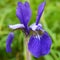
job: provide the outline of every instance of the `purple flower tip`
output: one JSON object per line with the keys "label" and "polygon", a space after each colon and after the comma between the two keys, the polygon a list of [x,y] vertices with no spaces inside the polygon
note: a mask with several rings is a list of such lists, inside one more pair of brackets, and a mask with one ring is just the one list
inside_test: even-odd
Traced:
{"label": "purple flower tip", "polygon": [[46,2],[44,2],[40,4],[38,8],[38,11],[36,21],[36,26],[39,22],[41,17],[44,10],[44,9]]}
{"label": "purple flower tip", "polygon": [[26,1],[24,5],[27,7],[30,7],[29,3],[27,2]]}
{"label": "purple flower tip", "polygon": [[21,6],[23,3],[22,2],[18,2],[18,6]]}
{"label": "purple flower tip", "polygon": [[11,48],[11,44],[13,40],[14,36],[14,33],[12,32],[10,32],[7,38],[6,43],[6,52],[11,52],[12,51]]}

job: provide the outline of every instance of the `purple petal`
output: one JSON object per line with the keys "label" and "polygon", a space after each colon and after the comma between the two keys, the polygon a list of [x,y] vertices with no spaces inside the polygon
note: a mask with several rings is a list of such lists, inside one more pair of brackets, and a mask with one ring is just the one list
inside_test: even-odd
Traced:
{"label": "purple petal", "polygon": [[51,51],[50,50],[52,42],[50,37],[46,31],[42,36],[41,35],[39,39],[39,36],[37,39],[36,36],[31,36],[28,44],[28,48],[30,52],[31,52],[34,57],[38,58],[47,54]]}
{"label": "purple petal", "polygon": [[27,7],[30,7],[29,3],[27,2],[26,1],[24,5]]}
{"label": "purple petal", "polygon": [[22,24],[24,24],[25,28],[28,23],[30,19],[31,15],[31,10],[28,2],[24,2],[26,3],[24,4],[20,2],[18,2],[18,5],[16,11],[16,15]]}
{"label": "purple petal", "polygon": [[9,25],[9,28],[14,30],[15,29],[21,29],[25,28],[23,24],[17,24],[13,25]]}
{"label": "purple petal", "polygon": [[38,8],[38,12],[36,20],[36,26],[38,24],[42,14],[43,13],[46,2],[44,2],[40,4]]}
{"label": "purple petal", "polygon": [[10,32],[7,38],[6,43],[6,52],[11,52],[12,51],[11,48],[11,44],[13,40],[14,36],[13,32]]}

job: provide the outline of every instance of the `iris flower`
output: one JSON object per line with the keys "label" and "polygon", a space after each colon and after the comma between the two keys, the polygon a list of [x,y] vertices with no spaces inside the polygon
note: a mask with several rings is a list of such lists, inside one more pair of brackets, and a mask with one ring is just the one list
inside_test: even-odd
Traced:
{"label": "iris flower", "polygon": [[[24,4],[20,2],[18,2],[16,10],[16,15],[19,20],[21,24],[9,25],[9,28],[13,30],[19,29],[24,30],[25,34],[30,36],[30,38],[28,44],[28,49],[34,57],[38,58],[47,54],[51,51],[50,50],[52,42],[50,37],[48,33],[42,28],[42,24],[39,23],[41,17],[44,10],[45,4],[47,3],[43,2],[39,5],[36,19],[36,23],[31,24],[33,25],[28,26],[29,20],[30,22],[31,15],[32,15],[30,6],[28,2],[25,2]],[[7,52],[11,52],[12,50],[11,49],[11,45],[14,37],[14,33],[12,32],[10,32],[7,38],[6,45],[6,50]],[[32,33],[31,35],[29,34]]]}

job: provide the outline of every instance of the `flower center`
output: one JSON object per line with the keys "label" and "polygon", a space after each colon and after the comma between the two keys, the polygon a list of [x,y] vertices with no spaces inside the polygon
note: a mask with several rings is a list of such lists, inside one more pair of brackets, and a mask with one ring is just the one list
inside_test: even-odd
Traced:
{"label": "flower center", "polygon": [[34,38],[38,39],[39,41],[41,37],[44,33],[44,31],[40,30],[37,31],[36,30],[34,35],[33,33],[34,37]]}

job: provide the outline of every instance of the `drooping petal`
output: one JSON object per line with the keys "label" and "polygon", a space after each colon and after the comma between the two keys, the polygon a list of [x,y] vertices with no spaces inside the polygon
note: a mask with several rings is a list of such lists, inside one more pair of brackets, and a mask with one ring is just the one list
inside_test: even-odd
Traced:
{"label": "drooping petal", "polygon": [[51,51],[50,50],[52,42],[50,37],[46,31],[42,36],[38,37],[34,36],[31,36],[28,44],[28,48],[30,52],[31,52],[34,57],[38,58],[47,54]]}
{"label": "drooping petal", "polygon": [[16,11],[16,15],[20,21],[20,22],[26,26],[28,23],[31,17],[31,10],[28,2],[25,2],[24,4],[20,2],[18,2],[18,5]]}
{"label": "drooping petal", "polygon": [[17,24],[13,25],[9,25],[9,28],[14,30],[17,29],[24,29],[26,27],[22,24]]}
{"label": "drooping petal", "polygon": [[44,9],[46,2],[44,2],[40,4],[38,8],[38,12],[36,20],[36,26],[38,24],[41,17],[44,10]]}
{"label": "drooping petal", "polygon": [[50,51],[51,46],[52,42],[51,38],[50,37],[46,31],[41,38],[41,46],[42,44],[41,48],[42,50],[41,51],[42,53],[41,54],[42,56],[48,54]]}
{"label": "drooping petal", "polygon": [[11,45],[14,37],[14,33],[12,32],[10,32],[7,38],[6,43],[6,52],[11,52],[12,50],[11,49]]}

